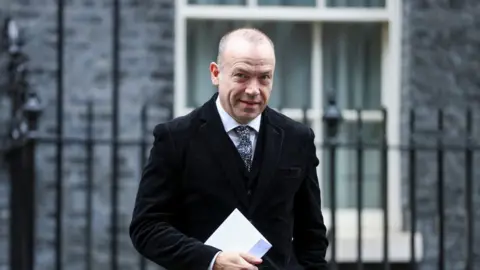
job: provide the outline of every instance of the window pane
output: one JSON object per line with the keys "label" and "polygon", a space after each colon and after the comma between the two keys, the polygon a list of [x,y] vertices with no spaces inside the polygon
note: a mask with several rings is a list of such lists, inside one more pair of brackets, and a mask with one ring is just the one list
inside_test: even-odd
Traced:
{"label": "window pane", "polygon": [[191,4],[210,5],[244,5],[246,4],[246,0],[189,0],[188,3]]}
{"label": "window pane", "polygon": [[307,23],[299,23],[287,22],[275,23],[270,22],[257,25],[258,28],[266,33],[273,41],[275,45],[276,61],[276,67],[274,81],[270,103],[270,107],[281,108],[301,108],[310,107],[310,103],[311,71],[311,24]]}
{"label": "window pane", "polygon": [[[323,35],[322,40],[323,52],[324,106],[328,100],[329,91],[334,91],[338,106],[342,109],[379,109],[381,105],[381,25],[374,23],[366,24],[324,24],[323,29]],[[337,206],[343,208],[356,207],[357,177],[357,154],[355,149],[338,149],[336,160]],[[380,159],[380,150],[365,150],[363,154],[364,186],[364,207],[380,207],[379,193]],[[362,132],[363,139],[369,142],[380,143],[381,133],[381,123],[365,123]],[[358,132],[355,123],[344,123],[339,134],[339,138],[342,142],[351,143],[356,142]],[[327,197],[329,197],[329,154],[324,152],[325,161],[323,167],[323,188]],[[331,205],[328,198],[325,205]]]}
{"label": "window pane", "polygon": [[316,0],[258,0],[258,5],[264,5],[283,6],[316,6]]}
{"label": "window pane", "polygon": [[217,90],[211,83],[209,68],[210,62],[216,62],[218,47],[218,43],[222,35],[235,27],[239,27],[244,25],[244,23],[229,21],[204,21],[192,20],[187,22],[187,80],[186,84],[187,90],[187,103],[189,107],[198,107],[208,100]]}
{"label": "window pane", "polygon": [[[358,130],[356,123],[344,123],[341,128],[338,138],[342,144],[350,144],[337,147],[335,170],[336,176],[335,180],[336,188],[336,200],[338,208],[355,208],[357,205],[357,192],[359,189],[357,183],[357,174],[358,154],[354,144],[357,142],[357,135],[362,134],[364,143],[370,145],[370,147],[365,148],[362,155],[363,159],[363,206],[370,208],[381,208],[381,200],[380,192],[381,184],[381,150],[380,146],[382,130],[381,123],[364,123],[361,134]],[[330,154],[327,147],[323,152],[324,163],[322,168],[323,178],[322,188],[324,196],[323,200],[326,207],[330,207],[331,203],[330,188]]]}
{"label": "window pane", "polygon": [[[326,2],[327,6],[332,7],[385,7],[385,0],[326,0]],[[393,0],[396,1],[400,1],[398,0]]]}
{"label": "window pane", "polygon": [[[271,38],[275,45],[276,55],[276,67],[272,93],[269,106],[276,108],[303,108],[310,105],[310,84],[311,26],[307,23],[296,23],[284,22],[280,23],[270,22],[254,22],[250,25],[263,31]],[[187,62],[188,72],[187,77],[188,107],[202,105],[217,89],[211,85],[209,70],[209,64],[217,59],[218,43],[222,35],[234,28],[246,25],[246,22],[222,21],[189,21],[187,37]]]}
{"label": "window pane", "polygon": [[323,68],[324,106],[328,100],[328,95],[332,90],[336,95],[337,103],[341,109],[378,109],[381,104],[381,25],[377,23],[366,23],[364,24],[325,24],[323,28]]}

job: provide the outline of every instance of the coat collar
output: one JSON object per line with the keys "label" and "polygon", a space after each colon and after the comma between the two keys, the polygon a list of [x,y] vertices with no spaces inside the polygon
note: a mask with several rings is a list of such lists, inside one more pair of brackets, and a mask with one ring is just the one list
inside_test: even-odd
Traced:
{"label": "coat collar", "polygon": [[[217,96],[215,103],[218,112],[226,132],[228,133],[229,132],[233,129],[239,126],[241,126],[235,119],[226,112],[220,103],[220,101],[218,97]],[[249,126],[254,129],[257,133],[257,135],[260,131],[260,127],[262,116],[261,114],[247,124]]]}
{"label": "coat collar", "polygon": [[[199,131],[205,142],[208,143],[210,149],[225,175],[230,182],[236,193],[240,201],[246,206],[248,205],[248,192],[243,182],[242,175],[238,173],[238,169],[235,166],[235,148],[226,131],[226,128],[222,122],[221,113],[217,108],[216,101],[219,93],[216,93],[211,99],[204,104],[200,110],[200,118],[202,121]],[[267,106],[259,119],[259,128],[265,128],[265,142],[262,162],[256,189],[254,193],[254,197],[251,202],[253,204],[248,208],[252,211],[258,206],[261,199],[268,191],[269,185],[273,177],[274,172],[278,165],[282,150],[284,135],[284,130],[273,122],[271,115],[274,112]]]}

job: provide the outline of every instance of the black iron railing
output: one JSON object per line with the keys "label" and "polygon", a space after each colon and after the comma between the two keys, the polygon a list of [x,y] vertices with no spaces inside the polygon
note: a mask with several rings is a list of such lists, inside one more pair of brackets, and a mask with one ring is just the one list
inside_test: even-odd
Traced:
{"label": "black iron railing", "polygon": [[[59,270],[65,269],[63,238],[64,233],[63,226],[64,179],[62,173],[64,166],[64,147],[72,145],[79,145],[85,148],[86,155],[85,170],[85,227],[83,232],[85,240],[85,269],[94,269],[97,263],[93,253],[94,232],[92,217],[95,206],[93,196],[95,189],[93,184],[94,172],[94,153],[97,147],[105,145],[111,146],[111,157],[109,161],[112,171],[110,182],[111,201],[110,234],[110,266],[112,270],[120,269],[119,239],[122,232],[119,228],[119,196],[121,188],[119,184],[121,164],[119,158],[121,148],[128,146],[138,146],[139,163],[142,168],[145,163],[150,142],[148,130],[151,119],[147,118],[148,105],[143,106],[140,116],[140,132],[143,136],[134,140],[119,140],[119,97],[120,76],[119,45],[120,9],[118,0],[112,6],[113,18],[112,107],[111,138],[99,139],[94,136],[93,128],[96,121],[94,99],[85,106],[86,118],[85,136],[81,138],[71,138],[64,136],[63,80],[64,66],[63,50],[64,46],[63,32],[63,0],[58,2],[57,95],[57,127],[55,136],[45,136],[37,133],[37,120],[42,108],[33,86],[28,85],[28,59],[22,51],[21,35],[17,24],[11,20],[6,21],[5,33],[7,42],[6,49],[10,57],[9,72],[9,93],[12,103],[10,136],[6,153],[9,164],[11,181],[10,216],[10,270],[34,270],[35,246],[35,190],[36,178],[35,153],[37,145],[54,145],[56,150],[55,159],[55,258],[54,269]],[[358,188],[356,192],[356,210],[359,216],[357,225],[358,232],[362,232],[362,218],[364,199],[362,190],[365,184],[363,161],[365,150],[377,150],[380,154],[379,175],[381,190],[381,208],[383,212],[383,258],[381,262],[383,269],[390,269],[392,262],[390,258],[388,187],[388,152],[399,151],[407,158],[408,171],[410,223],[410,269],[417,269],[415,237],[417,230],[417,204],[416,194],[418,153],[426,151],[437,153],[437,197],[439,228],[438,270],[445,268],[445,211],[444,198],[447,191],[444,186],[445,178],[444,164],[446,153],[463,152],[465,156],[465,176],[466,196],[465,207],[467,215],[467,270],[474,270],[473,259],[474,254],[473,181],[474,169],[473,161],[474,153],[479,153],[479,148],[472,139],[473,115],[472,110],[466,110],[466,136],[464,142],[454,145],[444,140],[442,134],[445,130],[443,109],[438,110],[437,144],[432,147],[416,141],[415,111],[411,111],[409,119],[409,142],[405,145],[389,145],[387,133],[387,125],[388,115],[385,109],[379,110],[382,116],[380,140],[376,143],[367,142],[363,135],[364,123],[361,117],[357,117],[356,127],[358,135],[354,141],[345,142],[340,140],[338,136],[343,124],[342,115],[336,104],[334,96],[331,96],[324,110],[323,120],[325,136],[319,148],[327,153],[329,192],[332,225],[329,231],[331,256],[330,261],[330,269],[341,269],[340,264],[337,260],[337,215],[337,154],[340,149],[349,149],[356,152],[356,181]],[[364,239],[362,233],[358,233],[356,269],[366,269],[362,258],[364,253],[363,246]],[[148,262],[139,256],[138,269],[145,270]],[[304,108],[303,122],[308,123],[307,108]],[[362,110],[357,110],[357,115],[361,115]]]}
{"label": "black iron railing", "polygon": [[11,106],[9,128],[4,150],[9,166],[9,172],[11,176],[10,197],[10,215],[9,240],[11,269],[33,269],[34,261],[33,251],[35,235],[35,157],[37,120],[42,110],[41,104],[34,88],[28,84],[28,56],[22,51],[23,41],[19,27],[15,21],[9,18],[4,23],[3,40],[5,41],[4,48],[9,57],[8,68],[8,80],[7,91]]}
{"label": "black iron railing", "polygon": [[[468,132],[464,144],[452,145],[439,139],[436,145],[419,144],[412,133],[408,145],[389,145],[386,133],[386,121],[382,121],[382,135],[378,143],[366,142],[360,134],[353,142],[345,142],[338,139],[338,134],[342,126],[341,115],[332,98],[325,110],[324,119],[326,138],[319,147],[328,155],[325,160],[329,186],[329,207],[332,211],[329,233],[330,245],[330,269],[342,269],[342,262],[338,262],[336,252],[338,239],[335,229],[338,225],[336,213],[338,209],[337,192],[338,171],[336,161],[338,152],[347,149],[355,152],[356,182],[359,187],[356,191],[356,211],[359,217],[356,225],[358,232],[364,231],[361,224],[364,201],[362,190],[365,185],[364,169],[361,165],[366,151],[378,151],[381,157],[379,167],[381,206],[383,214],[383,228],[381,232],[383,241],[383,257],[379,264],[383,264],[383,269],[390,269],[393,262],[389,257],[391,241],[389,235],[388,179],[388,151],[400,151],[407,158],[409,190],[408,188],[410,213],[409,231],[411,235],[410,248],[410,265],[408,269],[418,269],[418,258],[416,258],[417,209],[416,196],[418,154],[426,152],[436,153],[438,170],[437,193],[437,206],[442,207],[445,193],[450,192],[444,188],[444,156],[449,153],[465,152],[465,176],[466,196],[465,207],[467,215],[467,254],[468,270],[473,270],[474,227],[472,190],[474,169],[473,160],[474,153],[478,153],[480,148],[473,144],[470,134],[472,127],[472,111],[466,111]],[[34,246],[28,244],[33,241],[34,207],[25,208],[26,196],[33,196],[35,192],[27,183],[35,183],[34,158],[35,145],[57,145],[60,139],[65,146],[78,145],[85,148],[85,213],[84,244],[86,269],[93,269],[97,263],[93,253],[93,241],[98,232],[94,231],[92,218],[95,206],[92,194],[96,191],[93,184],[95,161],[94,153],[98,147],[115,144],[120,149],[133,146],[137,147],[140,168],[144,166],[151,139],[148,135],[148,125],[151,121],[147,116],[148,106],[144,106],[140,115],[141,129],[140,133],[146,136],[142,138],[129,140],[116,139],[114,143],[112,138],[103,139],[95,138],[93,130],[96,120],[93,100],[86,105],[86,118],[85,135],[81,138],[30,136],[29,142],[10,151],[9,161],[12,165],[11,177],[17,181],[12,181],[11,257],[12,269],[33,269],[26,258],[33,258]],[[438,269],[445,268],[445,213],[439,209],[437,214],[439,223]],[[364,253],[364,238],[360,232],[357,236],[357,254],[356,269],[368,269],[362,258]],[[117,264],[111,264],[111,269],[120,269],[120,255],[110,252],[110,258]],[[410,115],[410,131],[415,132],[415,114],[413,110]],[[55,214],[56,223],[61,224],[64,217],[57,207]],[[110,230],[110,240],[120,238],[122,232]],[[138,269],[145,270],[147,264],[146,260],[139,257]],[[119,198],[111,197],[110,204],[113,211],[119,211],[114,205]],[[357,118],[357,131],[362,131],[363,127],[362,120]],[[57,257],[64,253],[59,248],[66,247],[55,245]],[[112,162],[117,164],[111,168],[120,168],[118,155]],[[55,239],[61,239],[61,230],[56,229]],[[113,191],[120,195],[121,187],[116,185]],[[68,269],[64,262],[59,265],[59,269]],[[381,110],[383,117],[388,118],[386,111]],[[117,173],[115,181],[120,181]],[[444,116],[439,109],[439,116]],[[62,262],[62,257],[56,259]],[[56,166],[62,165],[57,162]]]}

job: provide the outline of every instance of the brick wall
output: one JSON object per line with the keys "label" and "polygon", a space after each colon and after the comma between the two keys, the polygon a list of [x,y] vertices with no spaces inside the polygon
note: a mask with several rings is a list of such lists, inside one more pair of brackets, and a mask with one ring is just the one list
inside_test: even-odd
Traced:
{"label": "brick wall", "polygon": [[[7,120],[10,114],[10,102],[9,104],[5,86],[7,83],[7,76],[4,75],[6,71],[8,58],[4,52],[3,48],[0,48],[0,270],[8,270],[6,269],[8,262],[8,251],[9,215],[9,194],[10,190],[9,181],[7,177],[7,165],[4,159],[3,151],[6,147],[6,138],[8,131],[8,124]],[[3,2],[8,3],[4,1],[0,3],[0,21],[4,21],[6,18],[2,10]],[[3,36],[0,35],[0,44],[3,44]]]}
{"label": "brick wall", "polygon": [[[480,136],[480,79],[478,72],[480,65],[479,51],[480,45],[480,3],[474,0],[450,1],[440,0],[404,1],[403,76],[402,100],[404,133],[402,138],[407,142],[407,108],[417,108],[417,128],[423,130],[416,133],[419,143],[435,144],[435,131],[437,122],[436,113],[438,108],[444,108],[446,116],[444,138],[447,143],[464,143],[465,129],[464,106],[471,106],[476,110],[474,138],[479,142]],[[444,179],[446,188],[444,201],[446,221],[445,226],[445,243],[446,269],[450,270],[465,269],[466,255],[466,213],[464,205],[465,197],[465,154],[461,152],[451,153],[445,155]],[[417,202],[419,219],[417,225],[424,238],[424,257],[420,270],[437,270],[439,231],[437,209],[437,156],[435,152],[425,153],[418,154],[417,169]],[[480,241],[480,212],[476,209],[475,268],[480,267],[480,250],[477,245]],[[474,194],[475,210],[480,204],[480,186],[478,182],[480,171],[477,167],[474,179],[474,189],[470,191]],[[404,175],[404,201],[407,202],[408,175]],[[480,162],[478,154],[474,160],[474,167]],[[404,162],[404,173],[408,168]]]}
{"label": "brick wall", "polygon": [[[126,139],[139,139],[142,134],[151,139],[151,133],[140,134],[140,107],[147,101],[151,103],[149,127],[170,117],[172,102],[173,64],[173,0],[154,0],[144,1],[122,0],[121,4],[120,63],[121,74],[120,93],[120,137]],[[111,138],[112,103],[112,0],[93,1],[71,0],[66,2],[65,10],[64,101],[64,136],[83,137],[85,133],[85,120],[86,102],[92,98],[95,103],[95,138]],[[0,0],[0,16],[13,16],[25,32],[26,43],[25,50],[31,59],[30,64],[31,74],[29,80],[39,93],[46,107],[40,120],[40,131],[46,135],[54,135],[56,128],[56,82],[57,59],[56,50],[57,36],[56,11],[56,1],[16,1]],[[64,200],[63,204],[64,228],[64,261],[69,263],[68,269],[81,269],[85,261],[83,247],[85,239],[82,234],[85,226],[85,151],[82,145],[65,145],[63,161]],[[37,235],[36,264],[38,270],[53,269],[54,255],[53,244],[54,239],[55,188],[55,147],[51,144],[40,144],[37,153],[38,190],[37,195]],[[111,149],[108,144],[95,147],[94,200],[93,226],[94,232],[94,260],[96,269],[107,268],[109,264]],[[123,269],[136,269],[138,258],[130,243],[127,231],[138,181],[140,176],[139,149],[134,147],[123,147],[119,150],[120,156],[119,200],[120,238],[120,263]],[[4,168],[0,166],[0,227],[7,223],[7,181]],[[0,270],[6,268],[7,240],[0,238]],[[6,235],[2,228],[0,237]],[[0,102],[6,100],[0,96]]]}
{"label": "brick wall", "polygon": [[[436,121],[432,116],[438,106],[447,109],[446,134],[448,141],[458,141],[463,138],[465,127],[461,112],[466,103],[479,108],[480,78],[476,73],[480,68],[478,53],[480,42],[480,5],[473,0],[451,1],[439,0],[404,1],[403,74],[402,102],[403,124],[406,128],[407,107],[419,107],[418,124],[424,129],[433,129]],[[141,104],[148,100],[154,103],[153,119],[149,127],[168,118],[172,103],[173,59],[173,0],[122,0],[121,54],[120,133],[122,138],[137,138],[141,135],[138,118]],[[65,19],[65,116],[64,123],[66,136],[84,136],[85,103],[90,98],[95,99],[96,109],[95,136],[108,139],[111,135],[111,78],[112,48],[111,0],[94,1],[66,0]],[[40,129],[43,134],[53,135],[55,131],[56,95],[56,7],[54,1],[20,1],[0,0],[0,19],[11,14],[25,31],[27,43],[25,50],[31,58],[30,67],[31,71],[30,82],[36,89],[47,106],[40,121]],[[68,269],[81,269],[84,263],[82,246],[84,242],[82,235],[85,191],[82,186],[85,180],[85,152],[83,146],[67,146],[64,153],[64,231],[65,261],[70,263]],[[463,179],[464,158],[462,153],[446,155],[445,177],[447,194],[445,200],[447,221],[446,228],[446,241],[447,269],[462,269],[465,259],[465,213],[463,205],[465,193]],[[39,145],[37,160],[38,184],[37,269],[53,269],[54,212],[55,148],[51,144]],[[436,269],[438,229],[436,217],[436,154],[419,154],[417,193],[419,218],[418,226],[424,237],[425,260],[421,263],[423,270]],[[95,263],[97,268],[108,267],[110,204],[110,145],[98,146],[95,151],[94,238]],[[136,148],[123,147],[120,151],[122,165],[120,174],[121,266],[127,269],[136,269],[137,258],[132,248],[126,232],[140,170]],[[4,162],[0,159],[0,256],[0,269],[7,269],[6,241],[8,218],[8,185]],[[9,103],[0,89],[0,125],[4,125]],[[475,205],[480,205],[480,185],[474,187]],[[419,141],[431,141],[430,132],[420,132]],[[0,51],[0,68],[4,69],[5,53]],[[480,249],[476,248],[476,265],[480,265]],[[479,215],[477,210],[477,232],[480,228]],[[5,82],[5,76],[0,75],[0,86]],[[476,128],[476,139],[480,138],[480,128]],[[476,243],[480,243],[480,233],[477,234]],[[404,188],[404,202],[408,193]],[[408,181],[404,174],[405,189]],[[477,156],[474,164],[480,164]],[[475,179],[480,179],[478,172]]]}

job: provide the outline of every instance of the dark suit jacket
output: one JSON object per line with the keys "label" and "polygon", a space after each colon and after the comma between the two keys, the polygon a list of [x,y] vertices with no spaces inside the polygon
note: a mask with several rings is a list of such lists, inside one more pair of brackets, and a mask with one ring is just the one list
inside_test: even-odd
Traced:
{"label": "dark suit jacket", "polygon": [[317,159],[312,130],[267,107],[262,116],[261,133],[263,133],[264,142],[257,182],[253,190],[245,184],[237,167],[239,155],[224,129],[215,104],[216,94],[207,103],[187,115],[156,126],[154,130],[154,143],[140,182],[130,227],[130,235],[135,248],[146,258],[170,270],[178,269],[185,270],[193,269],[206,270],[218,249],[203,244],[234,209],[238,208],[271,243],[273,247],[264,258],[263,269],[327,269],[325,255],[328,244],[320,204],[320,192],[316,173]]}

